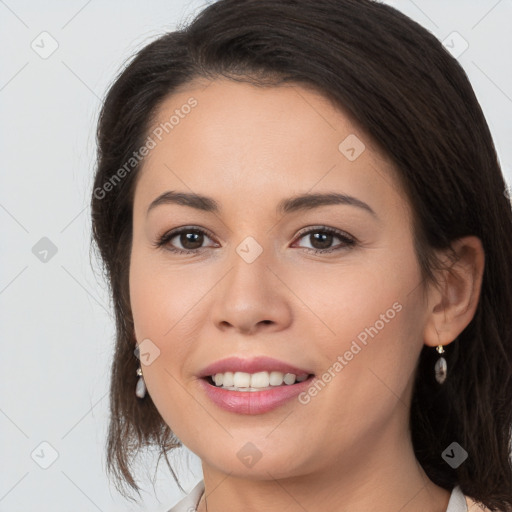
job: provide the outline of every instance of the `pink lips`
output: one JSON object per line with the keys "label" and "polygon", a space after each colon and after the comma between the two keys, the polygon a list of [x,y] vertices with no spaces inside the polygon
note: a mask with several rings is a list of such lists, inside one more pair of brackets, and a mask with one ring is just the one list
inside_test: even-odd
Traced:
{"label": "pink lips", "polygon": [[[261,414],[272,410],[282,405],[307,389],[315,377],[310,370],[299,368],[269,357],[259,357],[251,359],[244,359],[237,357],[232,357],[215,362],[203,369],[200,373],[199,385],[208,397],[219,407],[230,412],[241,414]],[[289,385],[276,386],[272,389],[257,391],[231,391],[211,384],[208,377],[219,373],[224,373],[228,371],[254,373],[261,371],[279,371],[285,373],[292,373],[296,375],[310,375],[306,380]]]}

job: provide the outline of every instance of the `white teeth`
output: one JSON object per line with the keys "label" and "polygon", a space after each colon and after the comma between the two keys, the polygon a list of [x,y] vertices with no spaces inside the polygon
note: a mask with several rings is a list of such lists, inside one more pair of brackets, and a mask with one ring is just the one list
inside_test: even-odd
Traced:
{"label": "white teeth", "polygon": [[282,385],[284,376],[282,372],[274,371],[272,371],[269,376],[269,384],[273,386],[278,386]]}
{"label": "white teeth", "polygon": [[251,387],[251,375],[247,373],[240,372],[236,372],[235,371],[233,380],[234,382],[233,386],[236,387],[240,388],[241,387],[246,388]]}
{"label": "white teeth", "polygon": [[264,371],[251,374],[244,372],[231,372],[219,373],[211,376],[216,386],[231,390],[250,391],[256,390],[269,389],[274,386],[291,385],[297,382],[301,382],[307,379],[308,374],[297,375],[290,373],[284,373],[277,371]]}
{"label": "white teeth", "polygon": [[234,374],[231,372],[227,372],[223,374],[216,374],[221,376],[222,384],[223,385],[227,387],[230,387],[234,385]]}
{"label": "white teeth", "polygon": [[285,374],[283,379],[285,384],[289,385],[294,384],[296,379],[296,375],[294,374],[286,373],[288,374]]}
{"label": "white teeth", "polygon": [[[269,373],[265,371],[261,372],[255,373],[250,376],[250,387],[264,388],[269,386]],[[247,375],[249,378],[249,374],[245,373],[241,375]],[[236,384],[235,380],[235,387],[241,387]]]}

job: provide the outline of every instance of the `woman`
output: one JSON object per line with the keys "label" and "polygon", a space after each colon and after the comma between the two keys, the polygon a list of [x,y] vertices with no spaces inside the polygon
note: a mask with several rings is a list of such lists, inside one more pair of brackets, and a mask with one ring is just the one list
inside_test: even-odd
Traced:
{"label": "woman", "polygon": [[183,444],[201,458],[204,479],[172,511],[282,510],[455,512],[465,510],[512,510],[510,445],[512,384],[512,212],[489,129],[465,73],[434,36],[393,8],[367,0],[221,0],[205,9],[185,28],[165,35],[144,48],[119,76],[107,95],[98,126],[98,162],[92,200],[93,233],[111,286],[116,315],[117,341],[112,371],[108,466],[120,489],[126,484],[138,492],[132,469],[139,449],[156,445],[170,466],[166,455]]}

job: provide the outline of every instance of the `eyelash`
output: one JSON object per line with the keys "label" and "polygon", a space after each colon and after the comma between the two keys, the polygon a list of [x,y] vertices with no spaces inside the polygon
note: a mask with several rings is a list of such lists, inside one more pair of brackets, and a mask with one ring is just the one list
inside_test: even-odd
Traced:
{"label": "eyelash", "polygon": [[[338,246],[326,249],[317,249],[305,247],[300,248],[315,254],[324,254],[333,252],[345,248],[349,249],[356,245],[356,240],[345,233],[339,230],[325,226],[318,226],[309,229],[298,234],[298,240],[313,233],[324,233],[338,237],[343,242]],[[210,232],[201,228],[183,227],[166,233],[159,237],[153,245],[158,248],[162,248],[168,244],[170,240],[183,233],[193,233],[206,235],[209,239],[214,239]],[[205,247],[193,250],[180,249],[175,247],[166,247],[166,250],[179,254],[194,254],[196,255],[204,251]]]}

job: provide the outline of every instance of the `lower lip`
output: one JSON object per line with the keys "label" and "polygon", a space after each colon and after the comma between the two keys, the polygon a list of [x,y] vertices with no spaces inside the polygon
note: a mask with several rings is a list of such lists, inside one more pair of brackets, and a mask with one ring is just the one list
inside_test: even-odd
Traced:
{"label": "lower lip", "polygon": [[230,412],[249,415],[260,414],[273,410],[287,402],[298,395],[309,387],[315,376],[310,376],[307,380],[290,385],[277,386],[273,389],[258,391],[232,391],[221,388],[209,383],[208,380],[203,378],[199,379],[200,384],[208,397],[219,407]]}

